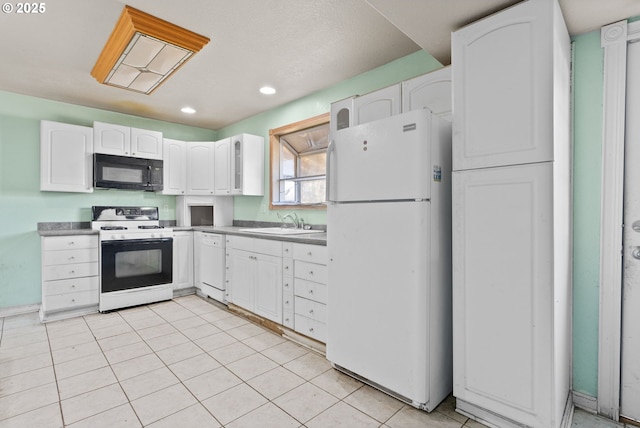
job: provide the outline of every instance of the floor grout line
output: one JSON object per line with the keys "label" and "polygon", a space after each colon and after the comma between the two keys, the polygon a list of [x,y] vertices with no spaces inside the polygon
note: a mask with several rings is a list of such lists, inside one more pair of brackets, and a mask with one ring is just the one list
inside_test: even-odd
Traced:
{"label": "floor grout line", "polygon": [[[229,316],[219,319],[228,321],[220,323],[226,327],[222,328],[214,322],[203,317],[208,314],[224,310],[212,305],[215,309],[205,312],[200,312],[200,303],[189,307],[195,299],[183,300],[179,298],[169,303],[146,306],[150,313],[139,318],[128,310],[116,311],[106,314],[114,319],[104,318],[100,320],[94,319],[100,315],[91,315],[82,317],[84,326],[82,333],[72,333],[67,336],[58,334],[52,335],[54,323],[45,324],[46,339],[48,343],[50,363],[53,367],[56,390],[58,397],[57,407],[60,417],[64,422],[63,401],[89,393],[97,391],[106,386],[99,386],[91,390],[67,397],[63,400],[59,385],[66,380],[78,376],[85,375],[105,367],[93,368],[59,380],[56,366],[93,355],[102,355],[115,381],[107,386],[117,384],[127,403],[106,409],[102,409],[96,414],[84,417],[74,423],[82,422],[111,411],[116,408],[126,405],[133,411],[141,427],[143,423],[143,419],[132,403],[138,400],[179,385],[187,392],[194,403],[162,417],[158,421],[177,415],[182,412],[193,407],[200,406],[211,417],[222,426],[222,422],[203,402],[239,386],[244,386],[263,399],[265,403],[245,412],[241,412],[225,423],[231,424],[268,405],[274,406],[301,426],[305,426],[311,421],[329,411],[336,411],[342,408],[347,408],[358,414],[364,415],[374,421],[377,426],[388,426],[394,418],[404,412],[410,411],[414,408],[399,401],[396,409],[388,414],[383,423],[362,409],[355,406],[346,400],[365,387],[365,384],[360,383],[353,389],[339,396],[317,384],[319,378],[333,370],[330,365],[325,366],[311,366],[303,367],[303,365],[314,363],[314,358],[318,356],[324,359],[324,355],[316,350],[278,335],[272,331],[245,318],[238,314],[229,312]],[[162,363],[158,369],[152,369],[121,380],[113,366],[120,363],[125,363],[141,356],[129,358],[113,363],[107,356],[112,351],[128,346],[132,346],[141,343],[150,349],[150,353],[141,355],[152,355]],[[317,389],[322,392],[334,402],[316,413],[311,413],[307,419],[301,419],[280,403],[287,403],[283,400],[276,401],[295,390],[304,386],[308,389]],[[200,400],[185,382],[210,373],[222,367],[231,373],[239,382],[235,385],[218,392],[212,396]],[[123,382],[149,373],[162,368],[167,369],[169,373],[177,379],[176,383],[157,390],[152,388],[143,395],[132,399],[123,386]],[[270,398],[263,392],[249,382],[276,369],[284,369],[289,373],[304,380],[301,384],[285,390]],[[177,364],[204,355],[213,360],[218,366],[183,379],[184,373],[176,372]],[[236,372],[228,366],[258,355],[270,363],[268,369],[250,377],[240,376],[240,372]],[[54,352],[87,344],[88,343],[95,343],[100,351],[65,360],[57,364],[53,359]],[[241,343],[251,351],[248,355],[237,357],[241,354],[236,354],[230,362],[222,363],[213,356],[211,352]],[[196,355],[178,359],[169,364],[161,356],[162,351],[179,347],[185,345],[193,345],[200,351]],[[92,335],[93,341],[74,345],[54,350],[52,346],[53,341],[57,342],[61,338],[70,336],[74,334],[83,334],[87,331]],[[224,333],[232,338],[233,342],[207,350],[208,346],[204,346],[205,341],[197,342],[198,340],[213,336],[220,333]],[[212,325],[221,331],[209,335],[192,339],[183,332],[190,328],[196,328],[205,325]],[[104,349],[108,339],[122,336],[131,333],[135,333],[136,342],[116,346],[112,348]],[[277,352],[267,352],[287,343],[291,344],[300,349],[292,354],[293,358],[276,358]],[[172,328],[159,335],[145,338],[139,331],[146,329],[150,329],[166,324]],[[269,344],[270,339],[265,338],[264,344],[254,343],[255,348],[245,343],[265,333],[271,334],[280,339]],[[177,344],[164,347],[161,338],[176,333],[186,340]],[[134,327],[134,325],[144,325],[144,321],[138,324],[138,320],[157,316],[162,319],[163,323],[141,328]],[[444,413],[439,413],[458,427],[463,427],[466,423],[461,423],[450,418]],[[0,340],[7,337],[3,334],[6,324],[3,318],[0,327]],[[130,331],[118,332],[120,323],[127,326]],[[291,369],[297,366],[291,363],[300,360],[300,372]],[[244,323],[233,325],[241,321],[227,320],[234,317],[243,318]],[[258,327],[255,332],[248,326]],[[200,323],[192,327],[187,327],[192,323]],[[198,297],[197,302],[207,303]],[[240,370],[241,365],[235,365],[236,369]],[[230,331],[235,329],[235,337]],[[3,345],[0,341],[0,350]],[[113,331],[114,335],[108,335]],[[99,337],[103,334],[108,336]],[[70,338],[70,343],[74,342]],[[168,358],[167,353],[164,358]],[[305,369],[310,371],[305,373]],[[188,311],[188,314],[182,311]]]}

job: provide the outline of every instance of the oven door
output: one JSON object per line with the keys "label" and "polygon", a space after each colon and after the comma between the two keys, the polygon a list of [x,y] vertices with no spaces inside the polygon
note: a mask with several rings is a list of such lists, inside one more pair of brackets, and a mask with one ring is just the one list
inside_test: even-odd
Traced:
{"label": "oven door", "polygon": [[155,238],[153,239],[145,239],[102,241],[101,246],[101,293],[106,293],[155,285],[172,283],[172,264],[173,238]]}

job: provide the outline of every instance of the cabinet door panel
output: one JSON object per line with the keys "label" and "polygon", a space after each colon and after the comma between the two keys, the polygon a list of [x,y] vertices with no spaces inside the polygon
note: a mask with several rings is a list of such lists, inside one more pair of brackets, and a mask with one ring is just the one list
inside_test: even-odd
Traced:
{"label": "cabinet door panel", "polygon": [[41,121],[41,157],[40,190],[47,191],[79,192],[88,193],[93,191],[92,155],[94,150],[93,145],[93,132],[92,128],[47,121]]}
{"label": "cabinet door panel", "polygon": [[151,159],[162,159],[163,151],[163,145],[162,132],[146,130],[135,128],[131,128],[131,155],[135,157]]}
{"label": "cabinet door panel", "polygon": [[256,264],[257,273],[256,290],[256,302],[255,313],[280,324],[282,323],[282,257],[270,256],[260,254],[256,254],[257,259]]}
{"label": "cabinet door panel", "polygon": [[453,173],[453,274],[454,368],[454,395],[458,398],[473,403],[498,414],[531,426],[537,426],[532,416],[545,407],[550,387],[552,355],[550,337],[553,318],[553,247],[552,162],[539,164]]}
{"label": "cabinet door panel", "polygon": [[397,84],[355,98],[353,103],[354,109],[354,125],[358,125],[389,117],[400,113],[401,109],[401,85]]}
{"label": "cabinet door panel", "polygon": [[232,249],[229,253],[231,258],[230,269],[232,273],[231,278],[232,282],[230,296],[230,302],[251,311],[254,311],[255,291],[256,271],[255,260],[251,257],[255,257],[254,253]]}
{"label": "cabinet door panel", "polygon": [[230,179],[230,139],[228,138],[214,142],[215,160],[215,194],[220,195],[225,195],[229,194],[231,190]]}
{"label": "cabinet door panel", "polygon": [[184,195],[186,191],[187,172],[186,167],[186,142],[177,140],[165,139],[163,141],[163,194],[174,195]]}
{"label": "cabinet door panel", "polygon": [[451,65],[433,72],[402,82],[402,96],[403,112],[427,108],[435,115],[451,121],[452,107],[452,88]]}
{"label": "cabinet door panel", "polygon": [[456,116],[453,127],[453,169],[458,170],[553,160],[553,99],[554,91],[551,85],[553,78],[552,56],[549,52],[553,45],[552,38],[554,32],[550,21],[539,17],[550,10],[540,11],[540,7],[549,9],[551,2],[525,2],[517,8],[511,8],[461,29],[452,35],[452,53],[454,90],[454,109]]}
{"label": "cabinet door panel", "polygon": [[214,156],[213,143],[209,142],[188,142],[187,147],[187,194],[194,195],[211,195],[214,191]]}
{"label": "cabinet door panel", "polygon": [[131,141],[131,130],[129,127],[105,123],[99,122],[94,122],[93,126],[94,134],[95,152],[107,154],[128,156],[130,155]]}

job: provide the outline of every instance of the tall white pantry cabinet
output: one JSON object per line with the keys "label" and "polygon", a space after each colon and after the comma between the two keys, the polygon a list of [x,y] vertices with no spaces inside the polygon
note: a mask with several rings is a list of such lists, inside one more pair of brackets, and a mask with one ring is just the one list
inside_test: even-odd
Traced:
{"label": "tall white pantry cabinet", "polygon": [[568,426],[573,409],[570,394],[571,366],[571,257],[570,180],[571,158],[570,135],[570,41],[557,0],[528,0],[463,28],[452,34],[453,91],[453,275],[454,393],[459,411],[490,426],[554,428]]}

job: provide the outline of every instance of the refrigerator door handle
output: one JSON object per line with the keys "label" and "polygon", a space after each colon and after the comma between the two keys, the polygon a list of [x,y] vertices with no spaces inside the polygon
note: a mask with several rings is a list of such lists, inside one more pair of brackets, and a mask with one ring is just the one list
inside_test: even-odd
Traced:
{"label": "refrigerator door handle", "polygon": [[326,155],[326,167],[325,171],[326,177],[325,189],[326,197],[325,196],[326,202],[332,201],[331,198],[331,155],[335,150],[335,141],[331,140],[327,148]]}

